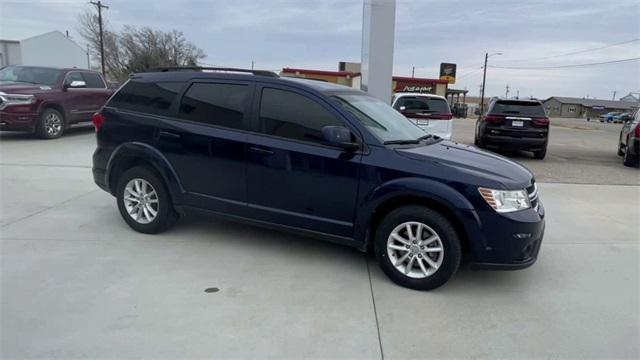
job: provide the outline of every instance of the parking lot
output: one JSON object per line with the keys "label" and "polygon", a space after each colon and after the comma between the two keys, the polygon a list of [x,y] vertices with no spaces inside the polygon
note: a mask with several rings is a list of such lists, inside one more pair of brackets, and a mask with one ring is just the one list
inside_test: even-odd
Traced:
{"label": "parking lot", "polygon": [[[552,119],[550,148],[545,161],[535,160],[527,153],[504,153],[534,171],[547,213],[547,231],[537,263],[529,269],[513,272],[474,272],[464,265],[448,284],[432,292],[419,292],[396,286],[381,272],[373,258],[350,248],[293,235],[193,216],[182,219],[171,231],[153,236],[135,233],[120,219],[113,197],[94,186],[91,174],[91,156],[95,143],[92,127],[76,128],[58,140],[42,141],[25,134],[0,133],[1,340],[2,358],[58,357],[121,358],[390,358],[640,358],[640,170],[625,168],[616,153],[619,125]],[[454,120],[454,140],[473,143],[473,119]]]}

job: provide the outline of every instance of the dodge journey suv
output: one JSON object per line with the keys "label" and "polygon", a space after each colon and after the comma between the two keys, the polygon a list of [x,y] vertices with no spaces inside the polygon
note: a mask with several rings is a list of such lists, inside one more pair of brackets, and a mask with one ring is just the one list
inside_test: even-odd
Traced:
{"label": "dodge journey suv", "polygon": [[194,68],[190,69],[166,69],[133,75],[92,118],[97,132],[97,148],[93,156],[93,177],[98,186],[114,195],[123,220],[136,231],[155,234],[169,228],[179,218],[196,210],[260,226],[275,227],[374,252],[383,271],[396,283],[413,289],[428,290],[444,284],[457,270],[464,256],[479,269],[522,269],[535,263],[545,228],[544,211],[533,176],[525,167],[498,155],[429,135],[381,100],[352,88],[311,80],[283,78],[266,71]]}

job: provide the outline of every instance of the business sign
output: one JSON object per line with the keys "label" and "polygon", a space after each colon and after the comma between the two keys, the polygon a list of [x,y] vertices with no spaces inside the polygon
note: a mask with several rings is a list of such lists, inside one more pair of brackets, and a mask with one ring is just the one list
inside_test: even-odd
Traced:
{"label": "business sign", "polygon": [[450,63],[441,63],[440,68],[440,80],[445,80],[450,84],[455,84],[456,72],[456,64]]}
{"label": "business sign", "polygon": [[601,105],[593,105],[591,108],[595,110],[604,110],[605,108],[605,106]]}

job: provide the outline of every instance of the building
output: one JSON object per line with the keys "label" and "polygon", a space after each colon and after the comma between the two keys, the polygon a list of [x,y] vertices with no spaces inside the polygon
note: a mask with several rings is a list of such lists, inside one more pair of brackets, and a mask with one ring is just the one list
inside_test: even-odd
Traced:
{"label": "building", "polygon": [[640,107],[639,103],[620,101],[593,99],[562,97],[553,96],[547,99],[542,102],[548,117],[554,117],[577,118],[596,118],[605,113],[614,111],[619,112],[631,112]]}
{"label": "building", "polygon": [[[340,62],[338,71],[332,71],[292,68],[283,68],[280,75],[284,77],[295,77],[311,79],[335,83],[355,88],[360,89],[361,79],[360,64],[354,63]],[[445,80],[435,79],[392,76],[392,87],[391,92],[410,92],[429,93],[447,97],[447,90],[448,82]]]}
{"label": "building", "polygon": [[88,58],[87,51],[79,45],[59,31],[53,31],[18,41],[14,40],[0,40],[0,67],[11,65],[24,65],[39,66],[88,68]]}
{"label": "building", "polygon": [[631,102],[640,102],[640,93],[629,93],[629,94],[625,96],[620,98],[620,101]]}

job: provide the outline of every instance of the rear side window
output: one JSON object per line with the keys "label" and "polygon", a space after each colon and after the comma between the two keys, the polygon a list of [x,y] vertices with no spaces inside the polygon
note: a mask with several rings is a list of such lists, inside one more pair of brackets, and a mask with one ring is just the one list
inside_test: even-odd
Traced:
{"label": "rear side window", "polygon": [[96,73],[83,72],[82,75],[86,84],[86,88],[105,88],[106,86],[101,76]]}
{"label": "rear side window", "polygon": [[179,112],[179,117],[184,119],[207,124],[239,129],[244,127],[242,122],[247,101],[248,85],[227,84],[193,83],[183,97]]}
{"label": "rear side window", "polygon": [[321,129],[326,126],[344,126],[344,123],[321,105],[315,101],[299,94],[293,92],[269,88],[264,88],[262,92],[261,102],[259,115],[260,117],[260,128],[261,132],[272,135],[297,140],[311,142],[320,142],[322,139]]}
{"label": "rear side window", "polygon": [[[447,102],[443,99],[423,97],[419,97],[403,97],[399,98],[394,107],[398,110],[405,112],[436,113],[449,113],[450,109]],[[402,106],[405,109],[401,109]]]}
{"label": "rear side window", "polygon": [[537,117],[546,117],[546,115],[543,107],[541,104],[533,102],[513,101],[496,101],[490,111],[491,114],[508,115],[526,116]]}
{"label": "rear side window", "polygon": [[109,106],[127,110],[157,115],[170,116],[169,110],[172,103],[183,86],[183,82],[141,82],[131,80],[123,88],[118,91],[109,104]]}

